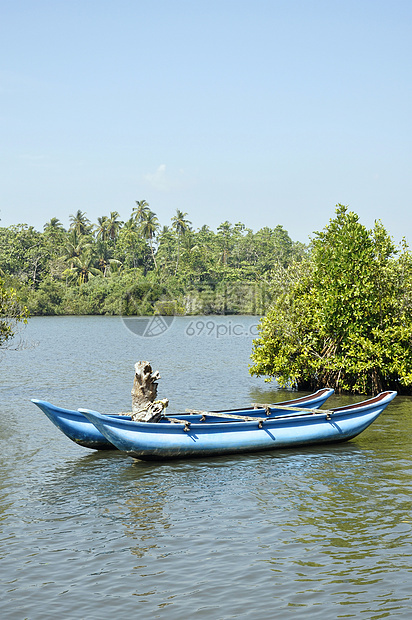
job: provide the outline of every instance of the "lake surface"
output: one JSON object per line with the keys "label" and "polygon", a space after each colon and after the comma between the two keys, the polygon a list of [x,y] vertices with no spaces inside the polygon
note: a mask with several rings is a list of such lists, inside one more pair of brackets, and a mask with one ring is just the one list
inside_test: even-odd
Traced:
{"label": "lake surface", "polygon": [[[139,462],[117,452],[97,453],[71,443],[29,400],[35,397],[69,408],[84,407],[110,413],[130,409],[134,362],[145,359],[160,371],[159,396],[170,398],[169,414],[187,408],[205,409],[231,407],[296,397],[296,393],[283,391],[248,375],[249,358],[257,317],[179,317],[170,325],[126,325],[118,317],[48,317],[31,319],[24,333],[26,349],[1,353],[0,456],[1,618],[12,620],[146,618],[217,620],[231,619],[382,618],[409,618],[412,611],[412,399],[398,396],[376,422],[358,438],[346,444],[200,460],[173,461],[161,464]],[[363,398],[333,396],[327,406],[337,406]]]}

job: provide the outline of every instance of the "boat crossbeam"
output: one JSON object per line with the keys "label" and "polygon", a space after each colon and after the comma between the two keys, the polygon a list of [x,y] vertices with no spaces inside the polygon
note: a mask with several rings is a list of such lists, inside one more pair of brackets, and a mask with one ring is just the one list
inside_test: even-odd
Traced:
{"label": "boat crossbeam", "polygon": [[[266,421],[268,418],[262,418],[224,413],[188,409],[186,413],[200,415],[202,416],[201,421],[205,421],[206,416],[218,417],[237,420],[248,421]],[[295,412],[297,413],[289,417],[298,417],[310,415],[326,415],[326,419],[330,419],[333,414],[333,410],[309,409],[305,408],[281,406],[276,406],[272,408]],[[285,416],[272,416],[271,419],[278,419]]]}

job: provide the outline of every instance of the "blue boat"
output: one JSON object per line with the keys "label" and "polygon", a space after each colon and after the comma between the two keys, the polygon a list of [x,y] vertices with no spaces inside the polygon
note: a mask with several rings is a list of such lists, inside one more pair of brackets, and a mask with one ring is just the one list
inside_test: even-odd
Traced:
{"label": "blue boat", "polygon": [[[32,402],[40,408],[51,421],[56,426],[70,439],[81,446],[97,450],[106,450],[115,449],[115,447],[83,414],[78,411],[58,407],[46,401],[32,399]],[[270,407],[270,413],[272,416],[275,411],[279,414],[282,410],[278,408],[284,406],[290,407],[311,409],[321,407],[334,392],[334,389],[321,389],[312,394],[300,398],[278,403]],[[261,407],[255,409],[251,407],[231,410],[226,413],[255,417],[259,417],[265,414],[265,409]],[[117,419],[130,420],[130,416],[126,415],[104,414]],[[176,418],[194,420],[193,414],[179,414]],[[293,409],[289,409],[282,411],[286,415],[293,413]],[[224,413],[221,410],[214,413]]]}
{"label": "blue boat", "polygon": [[[98,450],[112,450],[116,448],[78,411],[62,408],[54,405],[46,401],[35,399],[30,400],[38,406],[54,425],[58,428],[70,439],[79,445],[88,448]],[[130,421],[130,416],[118,416],[126,419]]]}
{"label": "blue boat", "polygon": [[240,453],[345,441],[354,438],[367,428],[382,412],[397,394],[393,391],[387,391],[363,402],[326,411],[315,410],[311,413],[306,411],[301,413],[294,411],[292,415],[245,417],[227,413],[218,418],[215,412],[205,413],[201,416],[195,416],[194,421],[166,418],[156,423],[138,422],[122,419],[111,418],[90,410],[80,410],[111,443],[131,457],[142,460],[159,460],[175,458],[200,457]]}

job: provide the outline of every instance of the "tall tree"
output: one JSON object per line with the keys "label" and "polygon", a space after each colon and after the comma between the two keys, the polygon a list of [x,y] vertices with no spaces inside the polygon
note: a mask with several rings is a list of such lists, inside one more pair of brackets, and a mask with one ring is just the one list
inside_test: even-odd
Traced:
{"label": "tall tree", "polygon": [[96,261],[99,270],[103,273],[103,277],[106,277],[110,264],[111,256],[111,248],[109,248],[106,242],[98,238],[94,246]]}
{"label": "tall tree", "polygon": [[141,230],[142,234],[145,239],[149,240],[150,247],[155,267],[157,270],[157,265],[155,256],[153,248],[153,238],[155,237],[156,233],[159,228],[159,223],[156,215],[150,210],[144,214],[141,221]]}
{"label": "tall tree", "polygon": [[40,274],[40,276],[47,276],[47,274],[54,278],[59,279],[65,267],[61,257],[64,252],[64,248],[67,240],[67,233],[62,224],[58,218],[53,217],[44,226],[44,231],[41,237],[41,242],[46,254],[47,259],[43,264],[43,270]]}
{"label": "tall tree", "polygon": [[65,274],[76,280],[79,285],[86,283],[91,278],[102,273],[100,270],[94,267],[95,256],[91,247],[90,246],[83,249],[78,256],[74,256],[71,261],[71,267],[66,270]]}
{"label": "tall tree", "polygon": [[144,262],[143,258],[147,251],[147,245],[142,238],[135,220],[132,216],[128,221],[126,221],[120,232],[116,248],[116,254],[120,256],[125,263],[134,268],[138,267],[139,261]]}
{"label": "tall tree", "polygon": [[101,240],[104,244],[107,240],[108,236],[108,217],[106,216],[102,216],[97,218],[97,223],[95,226],[95,228],[97,239]]}
{"label": "tall tree", "polygon": [[133,208],[132,213],[132,218],[139,224],[143,221],[144,217],[148,214],[150,210],[149,205],[146,200],[143,200],[139,201],[135,201],[137,206]]}
{"label": "tall tree", "polygon": [[115,246],[117,238],[123,222],[119,220],[120,214],[116,211],[112,211],[107,219],[107,232],[109,237]]}
{"label": "tall tree", "polygon": [[86,213],[78,209],[75,215],[70,215],[69,217],[70,221],[70,225],[69,230],[75,230],[78,235],[86,235],[90,233],[91,227],[91,221],[87,218]]}
{"label": "tall tree", "polygon": [[300,277],[285,294],[281,295],[260,325],[260,337],[254,342],[252,374],[275,377],[281,385],[291,384],[304,389],[326,386],[334,387],[338,391],[360,393],[377,392],[387,388],[412,391],[412,310],[410,305],[398,303],[407,290],[412,276],[411,262],[407,248],[403,249],[400,257],[396,258],[396,247],[379,221],[372,230],[367,230],[359,221],[358,215],[338,204],[335,217],[324,230],[314,234],[312,259],[300,263]]}
{"label": "tall tree", "polygon": [[48,259],[48,251],[43,242],[42,234],[30,226],[23,224],[13,225],[7,228],[0,229],[0,269],[9,276],[16,276],[20,281],[25,282],[31,287],[35,287],[38,283],[39,276],[40,272],[46,268]]}
{"label": "tall tree", "polygon": [[90,240],[86,237],[78,234],[74,228],[68,234],[64,249],[64,253],[62,258],[72,266],[73,266],[73,259],[77,257],[78,258],[85,249],[91,248]]}
{"label": "tall tree", "polygon": [[162,268],[163,275],[170,275],[174,272],[175,264],[175,258],[176,236],[169,226],[163,226],[157,236],[158,246],[157,255],[157,262]]}
{"label": "tall tree", "polygon": [[177,257],[175,273],[177,275],[180,253],[180,246],[181,238],[186,232],[190,228],[191,222],[186,217],[187,213],[180,210],[176,208],[176,215],[172,217],[172,227],[175,231],[177,235],[178,242],[177,247]]}
{"label": "tall tree", "polygon": [[64,231],[64,228],[61,222],[58,218],[54,217],[53,217],[43,226],[44,232],[51,231]]}
{"label": "tall tree", "polygon": [[217,237],[219,240],[221,247],[222,254],[221,255],[221,259],[224,265],[228,264],[227,263],[228,257],[231,247],[231,239],[233,232],[232,226],[230,222],[224,221],[217,229]]}

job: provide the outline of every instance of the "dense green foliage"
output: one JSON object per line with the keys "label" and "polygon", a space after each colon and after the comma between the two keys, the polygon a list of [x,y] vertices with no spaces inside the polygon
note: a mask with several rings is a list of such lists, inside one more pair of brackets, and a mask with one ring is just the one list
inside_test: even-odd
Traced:
{"label": "dense green foliage", "polygon": [[195,231],[185,213],[179,210],[171,219],[171,225],[162,227],[146,201],[137,201],[128,221],[122,222],[117,210],[99,218],[94,225],[81,210],[70,216],[70,230],[65,230],[57,217],[46,223],[42,232],[23,224],[0,228],[0,270],[9,285],[14,287],[33,315],[69,314],[151,314],[157,311],[193,314],[204,313],[264,313],[277,288],[272,283],[277,282],[281,289],[291,262],[304,256],[307,249],[302,244],[293,242],[282,226],[262,229],[255,233],[241,224],[222,223],[214,233],[207,225]]}
{"label": "dense green foliage", "polygon": [[70,227],[66,231],[57,218],[52,218],[41,232],[22,224],[0,229],[0,346],[11,338],[17,323],[30,314],[103,314],[146,315],[155,313],[208,314],[267,314],[259,326],[261,336],[254,342],[252,374],[276,379],[281,384],[307,389],[329,386],[341,391],[364,393],[380,391],[389,388],[412,393],[412,260],[405,242],[398,249],[380,222],[369,231],[360,223],[357,215],[338,204],[336,215],[322,231],[314,234],[310,250],[301,244],[293,242],[282,226],[261,229],[255,233],[240,223],[223,222],[214,232],[207,225],[195,231],[185,213],[178,209],[169,226],[161,226],[145,200],[137,201],[128,221],[122,222],[116,210],[92,224],[81,210],[70,216]]}
{"label": "dense green foliage", "polygon": [[338,204],[335,217],[323,231],[315,234],[311,256],[298,265],[297,277],[291,280],[288,289],[278,297],[270,311],[260,324],[260,337],[254,342],[252,374],[276,378],[281,385],[292,385],[302,389],[310,389],[328,386],[340,391],[359,393],[375,393],[387,388],[410,393],[412,389],[412,312],[411,308],[412,266],[411,257],[405,243],[398,250],[380,222],[376,222],[373,230],[367,230],[358,220],[358,216]]}
{"label": "dense green foliage", "polygon": [[15,334],[18,323],[22,322],[26,323],[28,314],[27,308],[21,305],[14,289],[5,287],[3,280],[0,277],[0,347],[6,347]]}

